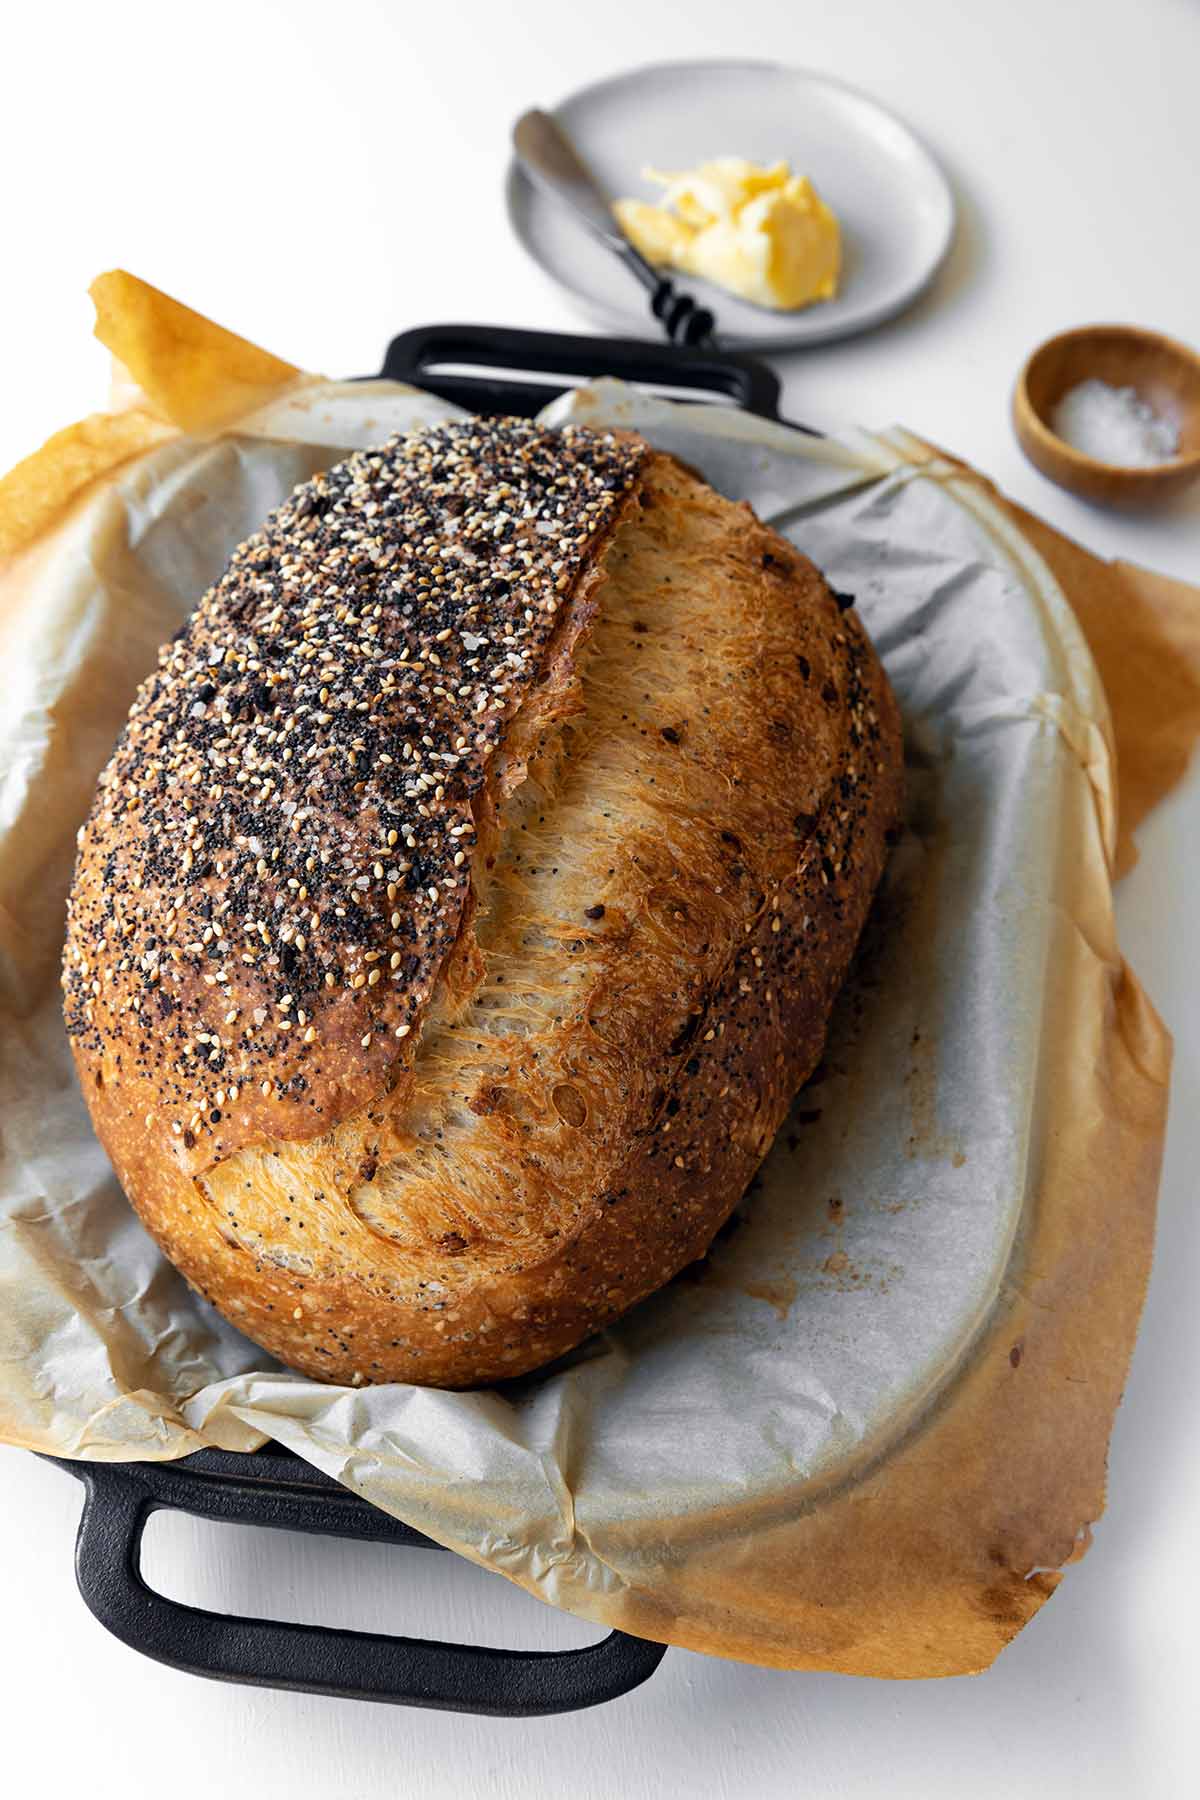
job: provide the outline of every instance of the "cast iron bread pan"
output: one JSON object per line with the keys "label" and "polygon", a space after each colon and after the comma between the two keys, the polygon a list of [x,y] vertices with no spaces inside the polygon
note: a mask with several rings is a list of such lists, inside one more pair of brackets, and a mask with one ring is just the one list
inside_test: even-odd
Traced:
{"label": "cast iron bread pan", "polygon": [[[614,1699],[650,1677],[666,1647],[615,1631],[597,1644],[560,1652],[516,1651],[216,1614],[172,1601],[150,1589],[140,1571],[140,1546],[146,1520],[156,1509],[173,1509],[208,1519],[431,1550],[443,1548],[274,1444],[255,1454],[207,1451],[170,1463],[118,1464],[60,1461],[86,1488],[75,1557],[78,1586],[94,1616],[122,1642],[171,1667],[230,1682],[496,1716],[534,1716],[578,1709]],[[468,325],[435,325],[409,331],[391,341],[379,375],[421,387],[476,413],[533,416],[559,393],[585,379],[604,375],[699,402],[727,402],[768,418],[778,418],[779,383],[771,369],[752,358],[709,349]]]}

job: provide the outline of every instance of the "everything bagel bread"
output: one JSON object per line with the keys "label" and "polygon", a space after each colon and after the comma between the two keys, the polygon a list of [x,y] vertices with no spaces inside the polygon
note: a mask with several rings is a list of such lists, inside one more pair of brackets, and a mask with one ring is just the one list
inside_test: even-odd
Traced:
{"label": "everything bagel bread", "polygon": [[81,834],[64,957],[65,1017],[93,1123],[135,1208],[172,1261],[240,1329],[292,1368],[331,1381],[471,1385],[537,1368],[610,1321],[703,1252],[741,1195],[823,1045],[828,1019],[882,869],[901,794],[900,727],[886,678],[858,620],[794,548],[677,462],[634,437],[477,418],[409,433],[306,482],[237,553],[140,691]]}

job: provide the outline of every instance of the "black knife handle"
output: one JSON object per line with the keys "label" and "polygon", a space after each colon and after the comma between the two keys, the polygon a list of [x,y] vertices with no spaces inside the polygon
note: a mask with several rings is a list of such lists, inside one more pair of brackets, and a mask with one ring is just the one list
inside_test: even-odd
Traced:
{"label": "black knife handle", "polygon": [[652,312],[662,325],[673,344],[689,346],[710,344],[716,327],[715,317],[711,311],[698,305],[690,296],[676,289],[673,283],[657,271],[632,244],[626,244],[617,252],[636,278],[649,293]]}
{"label": "black knife handle", "polygon": [[685,345],[700,345],[711,342],[716,322],[712,312],[700,306],[688,295],[677,290],[669,279],[660,277],[651,299],[652,311],[662,324],[672,342]]}
{"label": "black knife handle", "polygon": [[[86,1487],[77,1543],[76,1574],[83,1597],[96,1618],[125,1644],[173,1668],[229,1682],[495,1716],[537,1716],[583,1708],[616,1698],[649,1678],[664,1655],[666,1647],[615,1631],[595,1645],[559,1652],[517,1651],[217,1614],[175,1602],[149,1588],[140,1569],[140,1549],[145,1523],[154,1510],[174,1503],[202,1516],[233,1520],[244,1515],[235,1495],[222,1495],[223,1482],[186,1484],[166,1477],[158,1465],[64,1464]],[[249,1516],[247,1523],[280,1523],[305,1530],[303,1496],[290,1514],[286,1495],[279,1519]],[[339,1535],[352,1535],[359,1502],[331,1527]],[[409,1542],[438,1548],[402,1526],[396,1535]],[[330,1530],[314,1516],[310,1529]]]}

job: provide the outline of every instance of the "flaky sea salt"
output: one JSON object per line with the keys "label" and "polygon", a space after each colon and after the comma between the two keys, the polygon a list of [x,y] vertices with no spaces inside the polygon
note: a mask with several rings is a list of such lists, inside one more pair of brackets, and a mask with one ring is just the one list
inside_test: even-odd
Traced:
{"label": "flaky sea salt", "polygon": [[1050,424],[1057,435],[1079,451],[1099,461],[1118,466],[1148,466],[1170,459],[1178,452],[1179,442],[1177,428],[1139,396],[1133,387],[1116,387],[1095,378],[1083,381],[1067,392],[1056,407]]}

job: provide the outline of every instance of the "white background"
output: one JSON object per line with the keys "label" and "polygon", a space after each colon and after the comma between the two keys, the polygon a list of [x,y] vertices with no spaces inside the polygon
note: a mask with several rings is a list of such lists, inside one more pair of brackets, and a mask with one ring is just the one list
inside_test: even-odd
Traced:
{"label": "white background", "polygon": [[[89,279],[121,264],[302,365],[334,374],[370,371],[395,330],[448,317],[571,329],[579,323],[509,239],[501,197],[507,125],[516,112],[632,62],[680,56],[761,56],[822,68],[869,89],[913,122],[948,166],[962,207],[960,241],[935,291],[906,317],[866,338],[782,360],[789,414],[816,423],[901,421],[977,463],[1009,492],[1094,549],[1200,579],[1200,495],[1157,520],[1122,519],[1073,502],[1024,464],[1007,423],[1010,384],[1028,349],[1053,330],[1090,319],[1129,320],[1200,339],[1200,5],[1197,0],[859,0],[840,8],[803,0],[608,0],[592,9],[552,0],[409,6],[350,0],[115,5],[6,9],[0,163],[4,170],[0,465],[104,399],[107,362],[90,338]],[[0,1793],[189,1800],[222,1796],[722,1796],[1184,1796],[1198,1791],[1200,1441],[1193,1397],[1200,1364],[1200,1105],[1200,962],[1193,949],[1194,897],[1200,885],[1200,785],[1193,777],[1142,830],[1142,860],[1119,897],[1125,949],[1177,1036],[1177,1056],[1158,1250],[1144,1326],[1113,1445],[1110,1502],[1089,1557],[987,1676],[899,1686],[752,1670],[672,1650],[649,1686],[603,1710],[539,1722],[497,1722],[216,1686],[157,1667],[106,1637],[76,1598],[70,1562],[80,1491],[65,1475],[23,1453],[0,1450]],[[454,1559],[159,1519],[147,1533],[146,1572],[172,1596],[228,1610],[521,1646],[566,1647],[598,1634]]]}

